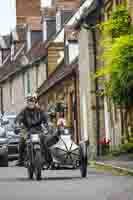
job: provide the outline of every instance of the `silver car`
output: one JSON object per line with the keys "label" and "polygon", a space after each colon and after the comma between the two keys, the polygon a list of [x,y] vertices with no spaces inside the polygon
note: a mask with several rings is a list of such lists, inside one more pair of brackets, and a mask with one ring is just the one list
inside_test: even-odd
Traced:
{"label": "silver car", "polygon": [[16,115],[7,115],[3,116],[3,121],[9,122],[3,127],[5,127],[6,133],[8,140],[8,160],[16,160],[18,159],[19,151],[18,153],[18,149],[20,137],[19,133],[18,136],[15,132],[15,126],[14,121],[16,117]]}
{"label": "silver car", "polygon": [[5,128],[1,127],[0,128],[0,166],[8,166],[8,137],[7,139]]}

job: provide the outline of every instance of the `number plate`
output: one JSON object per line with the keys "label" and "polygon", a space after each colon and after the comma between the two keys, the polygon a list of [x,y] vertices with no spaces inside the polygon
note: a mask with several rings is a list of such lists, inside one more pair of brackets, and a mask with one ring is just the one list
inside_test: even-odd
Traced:
{"label": "number plate", "polygon": [[40,149],[40,145],[39,144],[35,144],[34,147],[34,149]]}

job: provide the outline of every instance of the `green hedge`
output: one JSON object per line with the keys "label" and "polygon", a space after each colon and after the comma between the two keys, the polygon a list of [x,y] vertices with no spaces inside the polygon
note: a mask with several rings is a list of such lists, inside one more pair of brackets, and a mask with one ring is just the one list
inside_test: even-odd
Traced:
{"label": "green hedge", "polygon": [[133,142],[128,142],[130,143],[122,144],[120,146],[120,152],[123,153],[133,153]]}

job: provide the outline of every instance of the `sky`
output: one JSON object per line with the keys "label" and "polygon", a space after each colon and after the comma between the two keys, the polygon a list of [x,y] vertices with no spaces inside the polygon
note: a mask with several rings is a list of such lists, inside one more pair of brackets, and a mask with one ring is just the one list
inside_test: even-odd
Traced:
{"label": "sky", "polygon": [[14,28],[16,24],[16,11],[15,0],[0,0],[0,33],[1,35],[5,35],[11,32],[9,31]]}
{"label": "sky", "polygon": [[[0,0],[0,33],[1,35],[5,35],[9,33],[10,33],[10,32],[14,27],[15,29],[16,23],[16,0]],[[50,6],[52,1],[53,0],[41,0],[41,5],[43,8],[45,4],[45,6]]]}

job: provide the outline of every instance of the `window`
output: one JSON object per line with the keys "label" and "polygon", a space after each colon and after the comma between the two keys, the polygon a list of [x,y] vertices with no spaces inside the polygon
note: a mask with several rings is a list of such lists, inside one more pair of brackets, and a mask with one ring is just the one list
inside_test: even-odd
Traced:
{"label": "window", "polygon": [[25,97],[25,73],[23,73],[22,79],[23,89],[23,93]]}
{"label": "window", "polygon": [[1,66],[3,61],[2,58],[2,50],[0,48],[0,66]]}
{"label": "window", "polygon": [[69,63],[72,63],[75,59],[78,55],[79,57],[79,46],[78,42],[74,41],[76,42],[69,42]]}
{"label": "window", "polygon": [[27,93],[30,94],[31,93],[31,89],[30,78],[30,74],[31,73],[27,72]]}
{"label": "window", "polygon": [[38,78],[39,74],[39,69],[38,68],[40,67],[36,66],[36,88],[37,90],[39,83],[38,85],[38,80],[39,76]]}
{"label": "window", "polygon": [[69,46],[68,43],[65,47],[65,64],[69,64]]}
{"label": "window", "polygon": [[13,81],[10,81],[9,86],[9,88],[10,92],[9,90],[10,94],[10,101],[13,106],[14,102],[14,94],[13,85]]}
{"label": "window", "polygon": [[31,93],[31,85],[30,72],[28,71],[29,72],[25,72],[23,75],[23,84],[24,92],[24,96],[30,95]]}

